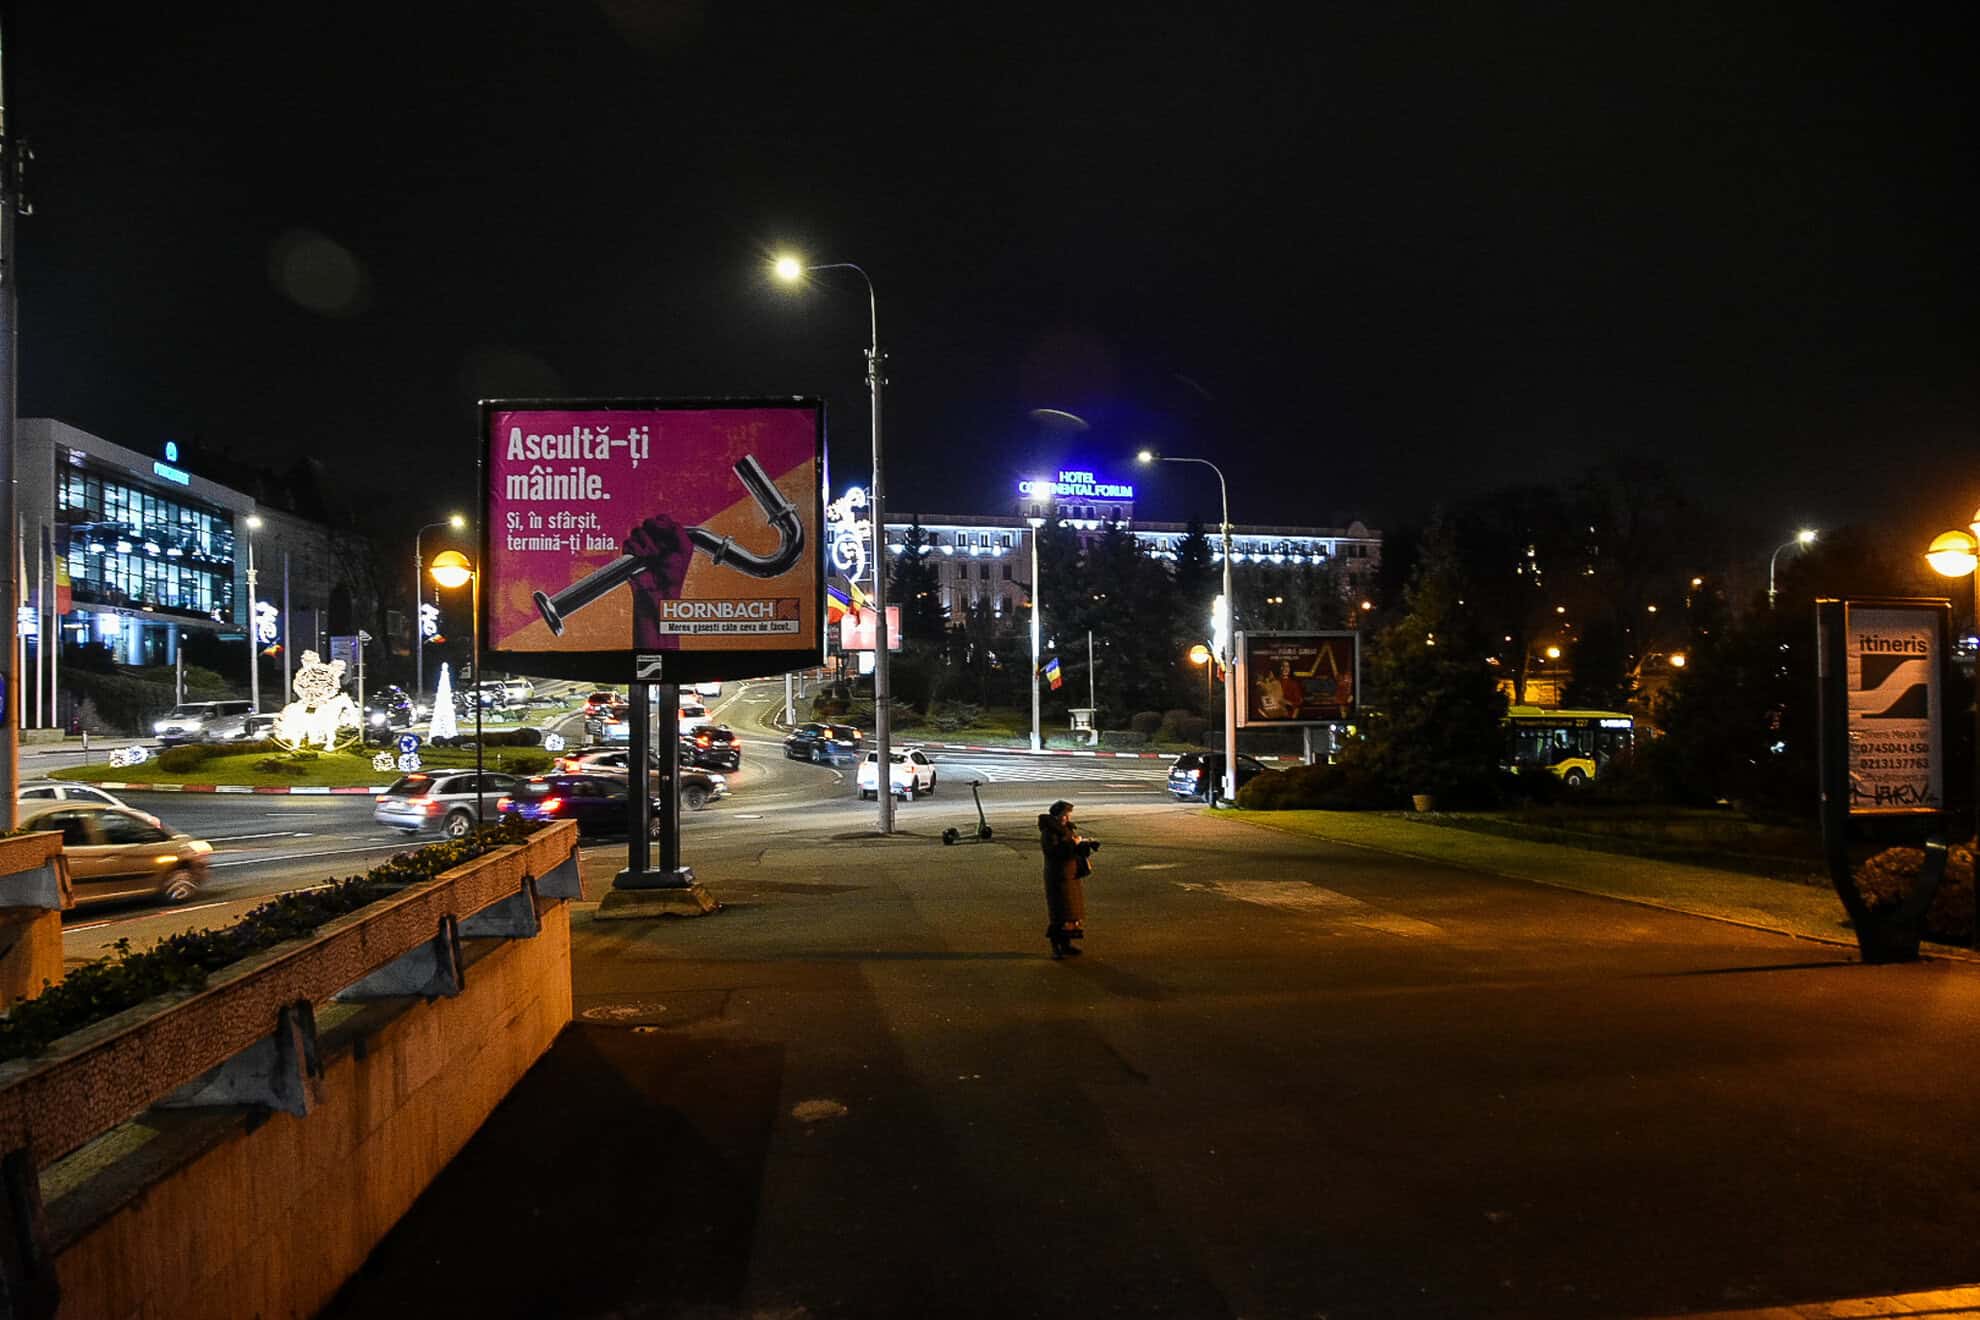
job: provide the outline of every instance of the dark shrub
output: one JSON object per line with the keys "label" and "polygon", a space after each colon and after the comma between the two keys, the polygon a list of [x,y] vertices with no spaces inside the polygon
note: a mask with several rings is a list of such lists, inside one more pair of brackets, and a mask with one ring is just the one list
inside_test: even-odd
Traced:
{"label": "dark shrub", "polygon": [[[1969,943],[1973,934],[1975,895],[1974,844],[1972,840],[1951,847],[1944,875],[1924,922],[1925,937],[1943,942]],[[1886,849],[1870,857],[1855,872],[1859,891],[1872,910],[1883,911],[1896,908],[1911,891],[1911,883],[1924,863],[1923,849],[1901,847]]]}
{"label": "dark shrub", "polygon": [[255,764],[255,768],[258,772],[294,777],[302,777],[308,773],[309,767],[304,758],[315,759],[313,754],[303,754],[295,759],[274,757],[265,758]]}
{"label": "dark shrub", "polygon": [[1176,731],[1180,742],[1192,745],[1202,745],[1210,728],[1210,721],[1203,716],[1191,714],[1176,723]]}
{"label": "dark shrub", "polygon": [[1125,749],[1145,746],[1148,740],[1146,734],[1133,730],[1103,730],[1100,734],[1100,746]]}
{"label": "dark shrub", "polygon": [[1524,766],[1516,771],[1503,775],[1501,780],[1507,799],[1514,804],[1553,804],[1558,802],[1579,800],[1587,790],[1578,793],[1566,786],[1560,778],[1544,767]]}
{"label": "dark shrub", "polygon": [[1155,732],[1162,724],[1163,718],[1160,712],[1144,711],[1132,715],[1129,724],[1129,729],[1143,735],[1144,740]]}
{"label": "dark shrub", "polygon": [[220,750],[217,746],[195,743],[165,749],[156,756],[155,762],[160,770],[172,774],[180,774],[192,771],[215,755]]}
{"label": "dark shrub", "polygon": [[1395,805],[1393,795],[1384,790],[1378,781],[1354,764],[1325,764],[1299,766],[1258,775],[1240,789],[1237,800],[1239,808],[1255,810],[1323,809],[1328,810],[1381,810]]}

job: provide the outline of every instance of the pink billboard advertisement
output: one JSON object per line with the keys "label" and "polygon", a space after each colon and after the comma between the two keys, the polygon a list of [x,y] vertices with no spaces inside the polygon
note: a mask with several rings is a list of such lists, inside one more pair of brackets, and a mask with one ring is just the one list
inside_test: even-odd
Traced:
{"label": "pink billboard advertisement", "polygon": [[817,662],[822,650],[823,408],[816,399],[735,402],[491,401],[482,404],[485,449],[482,598],[484,663],[524,673],[601,681],[699,682],[771,674]]}

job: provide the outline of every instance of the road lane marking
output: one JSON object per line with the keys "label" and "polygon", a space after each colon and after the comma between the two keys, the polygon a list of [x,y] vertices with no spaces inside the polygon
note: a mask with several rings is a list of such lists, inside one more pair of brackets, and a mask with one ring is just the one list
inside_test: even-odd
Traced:
{"label": "road lane marking", "polygon": [[255,864],[269,864],[288,861],[385,851],[405,851],[408,845],[401,843],[381,843],[362,847],[291,854],[256,854],[236,859],[211,861],[209,865],[214,868]]}
{"label": "road lane marking", "polygon": [[208,836],[208,842],[232,842],[271,838],[292,838],[313,837],[312,832],[276,831],[270,832],[225,836]]}

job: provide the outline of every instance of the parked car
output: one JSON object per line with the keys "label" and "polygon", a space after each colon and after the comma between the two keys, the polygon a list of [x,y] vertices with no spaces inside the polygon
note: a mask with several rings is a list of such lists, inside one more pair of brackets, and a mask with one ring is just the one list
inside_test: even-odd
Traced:
{"label": "parked car", "polygon": [[[1180,800],[1210,801],[1213,795],[1221,792],[1226,757],[1221,753],[1192,753],[1179,755],[1168,770],[1167,785],[1169,792]],[[1240,754],[1237,760],[1238,788],[1259,774],[1267,772],[1267,767],[1252,757]]]}
{"label": "parked car", "polygon": [[253,702],[244,700],[223,700],[180,704],[153,724],[154,733],[163,744],[172,745],[191,742],[237,740],[248,736],[248,719],[256,714]]}
{"label": "parked car", "polygon": [[55,801],[21,813],[21,825],[32,829],[61,831],[77,904],[156,896],[170,902],[183,902],[195,896],[207,878],[211,844],[164,825],[154,818],[126,808],[82,801]]}
{"label": "parked car", "polygon": [[737,735],[728,726],[706,725],[690,734],[683,731],[680,740],[684,764],[707,769],[735,771],[740,769],[742,746]]}
{"label": "parked car", "polygon": [[[462,838],[474,828],[477,820],[477,776],[473,770],[406,774],[375,799],[374,819],[379,824],[411,833],[437,831],[449,838]],[[482,819],[493,823],[498,817],[496,805],[502,795],[513,792],[520,779],[515,776],[485,771],[480,777],[479,792]]]}
{"label": "parked car", "polygon": [[512,705],[526,705],[534,699],[535,691],[530,679],[519,677],[510,677],[501,681],[501,689],[505,703]]}
{"label": "parked car", "polygon": [[[590,749],[558,758],[559,773],[608,776],[623,780],[629,777],[631,752],[627,749]],[[684,764],[679,768],[681,801],[688,810],[698,811],[729,794],[727,779]],[[649,761],[649,788],[657,791],[658,777],[657,763]]]}
{"label": "parked car", "polygon": [[719,698],[722,692],[722,684],[718,682],[695,683],[693,690],[697,696],[709,699]]}
{"label": "parked car", "polygon": [[[631,802],[626,779],[596,774],[555,774],[533,777],[518,784],[514,793],[499,800],[499,813],[534,821],[576,820],[581,834],[625,834],[629,823]],[[656,796],[651,803],[651,832],[657,836],[664,823],[665,804]]]}
{"label": "parked car", "polygon": [[850,725],[813,722],[796,726],[783,742],[787,758],[823,763],[843,758],[850,759],[858,754],[860,732]]}
{"label": "parked car", "polygon": [[[890,751],[890,790],[896,795],[911,800],[920,793],[934,793],[937,779],[935,767],[926,754],[918,749]],[[857,785],[861,799],[877,798],[878,770],[878,752],[869,751],[860,766],[857,775]]]}
{"label": "parked car", "polygon": [[582,715],[588,720],[611,714],[623,715],[628,708],[628,702],[623,694],[610,690],[599,690],[588,693]]}

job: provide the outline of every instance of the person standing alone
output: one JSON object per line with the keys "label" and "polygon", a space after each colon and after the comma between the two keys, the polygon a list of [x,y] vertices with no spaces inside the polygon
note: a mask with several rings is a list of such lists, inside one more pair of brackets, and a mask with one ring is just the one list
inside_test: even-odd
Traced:
{"label": "person standing alone", "polygon": [[1062,800],[1053,803],[1047,813],[1038,817],[1048,915],[1047,937],[1055,959],[1079,955],[1082,951],[1072,942],[1083,938],[1084,899],[1082,878],[1090,872],[1089,855],[1099,847],[1098,842],[1082,838],[1072,820],[1073,804]]}

